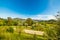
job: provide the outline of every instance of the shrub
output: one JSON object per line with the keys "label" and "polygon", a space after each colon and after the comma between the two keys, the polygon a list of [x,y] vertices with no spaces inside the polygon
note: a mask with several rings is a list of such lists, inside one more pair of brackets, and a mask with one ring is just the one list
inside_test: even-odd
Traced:
{"label": "shrub", "polygon": [[10,26],[7,30],[7,32],[13,33],[14,31],[15,30],[11,27]]}

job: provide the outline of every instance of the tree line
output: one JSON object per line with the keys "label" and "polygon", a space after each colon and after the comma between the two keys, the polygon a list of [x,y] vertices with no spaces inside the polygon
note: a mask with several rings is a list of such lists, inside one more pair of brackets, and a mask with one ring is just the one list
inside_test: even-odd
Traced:
{"label": "tree line", "polygon": [[7,19],[1,18],[0,19],[0,26],[31,26],[37,23],[40,24],[38,23],[44,24],[44,22],[52,24],[50,23],[53,23],[57,21],[52,19],[47,21],[38,20],[34,20],[30,18],[24,19],[19,18],[15,18],[7,17]]}

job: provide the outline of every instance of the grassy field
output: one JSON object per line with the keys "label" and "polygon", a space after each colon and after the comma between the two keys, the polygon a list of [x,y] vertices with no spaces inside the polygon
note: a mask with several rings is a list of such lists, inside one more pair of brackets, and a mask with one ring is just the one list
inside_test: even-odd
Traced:
{"label": "grassy field", "polygon": [[35,38],[35,33],[34,35],[25,33],[22,31],[24,28],[25,27],[20,27],[20,29],[18,25],[18,27],[16,26],[1,26],[0,29],[0,40],[37,40],[35,39],[39,40],[42,39],[40,40],[45,40],[41,37],[43,36],[39,36],[37,34]]}
{"label": "grassy field", "polygon": [[[0,26],[0,40],[52,40],[54,38],[55,40],[55,37],[51,37],[51,38],[47,36],[49,35],[43,34],[45,35],[42,35],[30,34],[23,32],[24,29],[32,30],[34,29],[30,29],[30,27],[27,28],[23,26]],[[53,30],[53,32],[56,30],[52,29],[44,28],[43,32],[44,30],[45,34],[47,30],[47,32],[50,32],[51,30],[51,34],[49,33],[50,37],[51,35],[53,36],[56,34],[52,34],[52,30]]]}

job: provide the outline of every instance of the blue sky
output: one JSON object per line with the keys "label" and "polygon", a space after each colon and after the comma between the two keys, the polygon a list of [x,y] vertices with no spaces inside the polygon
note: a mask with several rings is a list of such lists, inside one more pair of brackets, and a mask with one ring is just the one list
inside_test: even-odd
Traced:
{"label": "blue sky", "polygon": [[54,15],[56,15],[58,10],[59,12],[60,10],[60,0],[0,0],[0,17],[5,18],[9,17],[16,18],[14,17],[22,18],[26,18],[39,19],[37,20],[41,19],[45,19],[46,20],[51,19],[55,19]]}

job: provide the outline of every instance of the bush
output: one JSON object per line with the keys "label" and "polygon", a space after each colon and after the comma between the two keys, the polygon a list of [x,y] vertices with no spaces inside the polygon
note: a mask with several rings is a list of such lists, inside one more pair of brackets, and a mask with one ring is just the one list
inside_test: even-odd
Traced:
{"label": "bush", "polygon": [[7,32],[13,33],[14,31],[15,30],[11,27],[10,26],[7,30]]}

